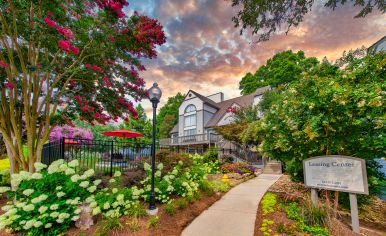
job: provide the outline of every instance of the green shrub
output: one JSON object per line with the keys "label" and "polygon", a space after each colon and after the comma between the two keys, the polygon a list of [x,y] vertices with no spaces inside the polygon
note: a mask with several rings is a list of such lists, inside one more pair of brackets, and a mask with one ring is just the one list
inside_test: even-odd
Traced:
{"label": "green shrub", "polygon": [[8,170],[4,170],[0,171],[0,186],[9,186],[11,185],[10,180],[10,171]]}
{"label": "green shrub", "polygon": [[121,174],[118,170],[114,175],[114,178],[110,179],[110,187],[102,190],[95,195],[94,199],[90,201],[90,205],[93,209],[93,213],[97,215],[100,211],[105,216],[109,218],[118,218],[123,215],[128,215],[129,211],[133,211],[137,214],[140,210],[140,206],[138,202],[139,197],[143,192],[143,190],[136,187],[128,188],[120,188],[120,178]]}
{"label": "green shrub", "polygon": [[166,204],[165,208],[165,212],[169,215],[174,215],[175,213],[175,206],[173,202],[169,202],[171,203]]}
{"label": "green shrub", "polygon": [[201,198],[201,193],[199,192],[194,192],[193,198],[196,200],[200,200]]}
{"label": "green shrub", "polygon": [[276,195],[273,193],[269,192],[265,194],[261,202],[263,213],[263,215],[274,212],[277,201],[276,200]]}
{"label": "green shrub", "polygon": [[293,220],[297,221],[301,220],[300,213],[300,209],[298,208],[296,203],[294,202],[290,203],[286,208],[286,211],[288,218]]}
{"label": "green shrub", "polygon": [[200,181],[199,185],[199,189],[206,193],[208,196],[212,196],[214,193],[214,189],[212,184],[207,180],[203,180],[201,181]]}
{"label": "green shrub", "polygon": [[310,225],[312,226],[316,225],[325,227],[328,226],[329,218],[328,212],[326,208],[321,206],[322,207],[314,206],[311,201],[307,201],[303,204],[302,213],[302,218],[304,221],[306,225]]}
{"label": "green shrub", "polygon": [[[40,163],[35,163],[36,173],[31,173],[22,171],[18,174],[13,174],[11,178],[12,184],[18,188],[15,192],[9,191],[8,195],[17,201],[2,208],[5,212],[0,218],[0,229],[6,228],[11,231],[26,231],[32,235],[57,235],[69,228],[72,221],[76,221],[79,217],[81,210],[78,208],[81,203],[90,197],[91,193],[95,191],[97,183],[90,183],[89,179],[94,174],[94,170],[88,170],[81,175],[75,174],[75,169],[79,164],[76,160],[67,164],[62,160],[56,160],[46,170],[46,166]],[[3,187],[3,190],[10,190]]]}
{"label": "green shrub", "polygon": [[182,199],[177,200],[177,202],[176,202],[179,209],[184,209],[187,205],[187,201],[186,200],[182,198]]}
{"label": "green shrub", "polygon": [[147,215],[146,209],[140,204],[142,203],[137,202],[133,204],[127,211],[128,215],[132,216],[136,218],[141,217],[143,217]]}
{"label": "green shrub", "polygon": [[229,188],[229,185],[221,181],[213,181],[209,183],[211,184],[214,191],[215,192],[227,192]]}
{"label": "green shrub", "polygon": [[140,226],[138,218],[134,217],[136,218],[131,219],[130,221],[126,223],[130,231],[133,232],[138,231],[140,228]]}
{"label": "green shrub", "polygon": [[208,152],[204,154],[204,162],[208,163],[209,162],[214,162],[219,161],[218,154],[217,150],[213,149],[209,149],[209,151]]}
{"label": "green shrub", "polygon": [[119,218],[117,218],[113,217],[113,218],[108,217],[102,221],[99,225],[99,227],[95,235],[98,236],[107,236],[111,235],[110,232],[112,230],[119,230],[123,228],[123,226]]}
{"label": "green shrub", "polygon": [[149,228],[154,228],[159,226],[159,217],[157,216],[150,216],[149,219],[147,226]]}
{"label": "green shrub", "polygon": [[182,161],[184,169],[186,167],[190,167],[193,163],[191,159],[184,155],[174,152],[172,152],[168,150],[160,150],[156,155],[156,162],[159,163],[163,163],[163,173],[167,173],[173,170],[174,167],[181,161]]}

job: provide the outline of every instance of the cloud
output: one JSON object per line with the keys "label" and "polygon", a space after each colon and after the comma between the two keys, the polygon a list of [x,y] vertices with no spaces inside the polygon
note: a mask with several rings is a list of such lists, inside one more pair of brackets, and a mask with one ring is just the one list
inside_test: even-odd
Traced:
{"label": "cloud", "polygon": [[[307,56],[314,56],[322,59],[325,55],[330,60],[334,60],[340,56],[344,50],[359,48],[363,45],[368,46],[384,36],[386,27],[386,16],[379,13],[374,13],[364,18],[353,18],[360,11],[357,7],[346,5],[340,6],[334,12],[317,4],[297,28],[293,28],[288,35],[282,34],[274,35],[268,42],[254,43],[255,38],[250,35],[239,35],[239,29],[235,28],[231,20],[236,11],[231,5],[231,1],[217,0],[170,0],[166,1],[158,0],[148,0],[137,2],[129,6],[129,10],[137,10],[158,19],[165,28],[167,35],[167,43],[158,49],[158,58],[146,61],[147,71],[142,74],[149,86],[154,82],[158,82],[164,93],[161,105],[171,96],[179,92],[186,93],[190,88],[205,95],[221,91],[226,93],[225,97],[230,98],[239,94],[238,85],[241,78],[248,72],[253,72],[276,53],[285,50],[304,50]],[[149,108],[150,104],[144,103],[145,108]]]}

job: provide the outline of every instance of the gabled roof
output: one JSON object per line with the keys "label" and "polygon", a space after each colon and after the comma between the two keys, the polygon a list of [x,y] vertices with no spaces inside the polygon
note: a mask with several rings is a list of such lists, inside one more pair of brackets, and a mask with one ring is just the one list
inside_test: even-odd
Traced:
{"label": "gabled roof", "polygon": [[224,115],[226,114],[228,108],[235,103],[240,105],[241,107],[245,107],[253,104],[254,98],[255,96],[260,95],[261,95],[266,91],[270,89],[270,85],[265,87],[259,88],[253,93],[248,95],[238,97],[223,101],[224,102],[216,103],[219,108],[219,109],[214,115],[207,123],[204,127],[209,127],[216,126]]}
{"label": "gabled roof", "polygon": [[178,123],[177,123],[170,132],[170,134],[174,133],[178,133]]}
{"label": "gabled roof", "polygon": [[188,93],[191,92],[194,94],[205,103],[212,106],[212,107],[217,108],[218,108],[217,103],[210,99],[192,90],[188,90],[190,91],[186,94],[190,94]]}

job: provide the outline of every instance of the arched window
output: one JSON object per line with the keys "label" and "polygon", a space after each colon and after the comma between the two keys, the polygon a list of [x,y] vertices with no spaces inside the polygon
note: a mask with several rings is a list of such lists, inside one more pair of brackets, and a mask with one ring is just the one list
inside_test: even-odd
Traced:
{"label": "arched window", "polygon": [[196,111],[196,107],[193,105],[188,105],[185,110],[185,113],[194,112]]}
{"label": "arched window", "polygon": [[189,105],[185,108],[184,119],[184,136],[196,135],[196,123],[197,122],[196,115],[196,108],[193,104]]}

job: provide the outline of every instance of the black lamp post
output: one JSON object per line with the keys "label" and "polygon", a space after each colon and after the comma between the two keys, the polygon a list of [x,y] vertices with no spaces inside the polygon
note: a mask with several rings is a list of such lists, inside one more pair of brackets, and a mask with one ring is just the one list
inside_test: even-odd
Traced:
{"label": "black lamp post", "polygon": [[149,208],[149,214],[153,214],[153,215],[157,213],[157,208],[155,204],[154,180],[155,174],[155,165],[156,143],[156,109],[162,95],[162,92],[159,87],[157,83],[154,83],[152,87],[148,90],[149,98],[152,103],[153,113],[153,135],[152,139],[151,156],[152,156],[151,163],[152,170],[151,183],[150,203]]}

